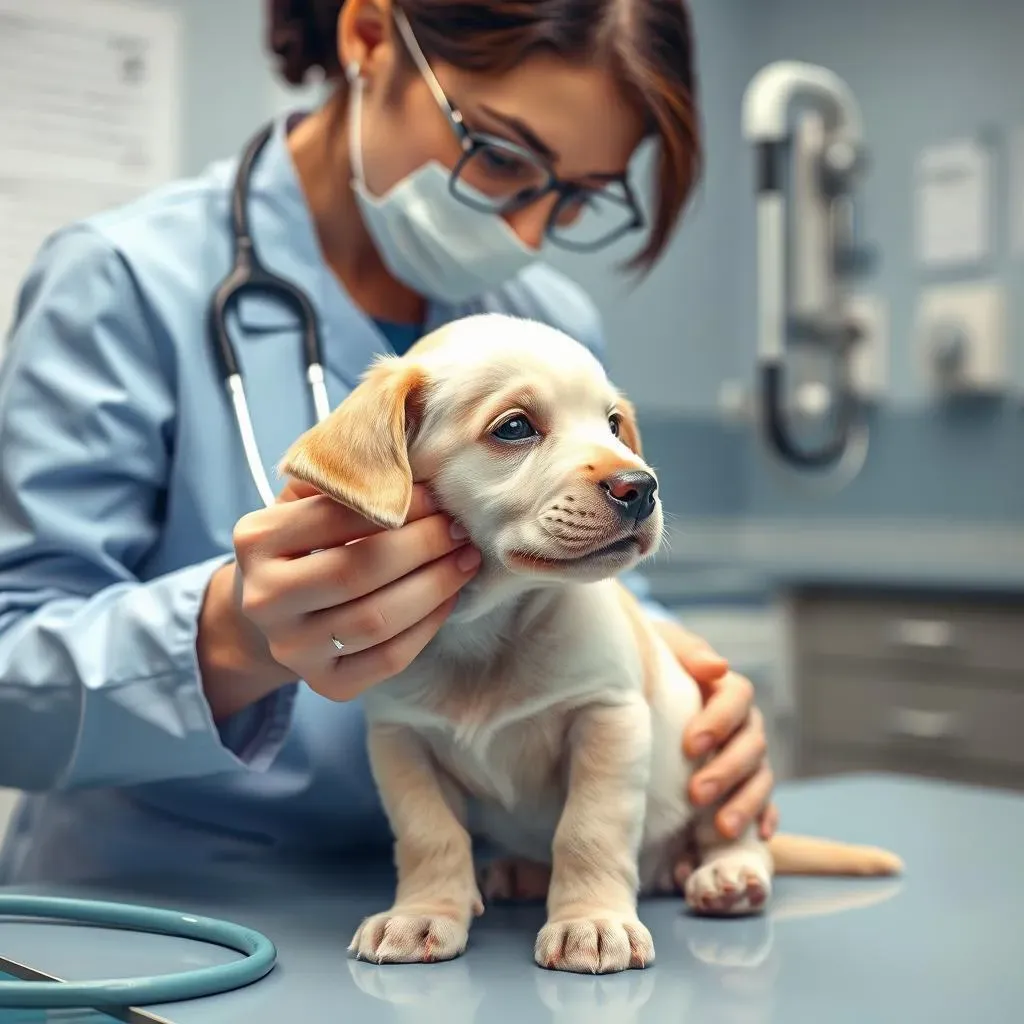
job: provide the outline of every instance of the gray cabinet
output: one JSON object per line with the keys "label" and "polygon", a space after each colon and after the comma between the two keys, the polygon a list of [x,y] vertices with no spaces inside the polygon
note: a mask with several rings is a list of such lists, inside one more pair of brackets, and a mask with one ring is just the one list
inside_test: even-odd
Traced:
{"label": "gray cabinet", "polygon": [[793,593],[793,668],[798,710],[795,759],[796,775],[809,776],[868,770],[886,770],[1024,789],[1024,596],[952,596],[814,588]]}

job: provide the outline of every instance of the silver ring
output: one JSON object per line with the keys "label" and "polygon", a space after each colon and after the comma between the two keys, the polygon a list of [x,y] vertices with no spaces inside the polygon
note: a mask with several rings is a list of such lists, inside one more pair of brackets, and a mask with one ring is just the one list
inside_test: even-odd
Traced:
{"label": "silver ring", "polygon": [[331,641],[335,647],[339,652],[345,650],[345,645],[337,636],[332,634],[331,637]]}

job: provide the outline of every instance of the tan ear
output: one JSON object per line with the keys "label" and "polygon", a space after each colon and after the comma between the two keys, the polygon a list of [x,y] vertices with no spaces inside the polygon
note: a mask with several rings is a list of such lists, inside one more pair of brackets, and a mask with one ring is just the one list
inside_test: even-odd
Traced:
{"label": "tan ear", "polygon": [[373,366],[354,390],[326,419],[303,434],[286,454],[279,467],[280,472],[310,484],[383,528],[396,528],[404,524],[411,504],[413,477],[408,454],[409,435],[415,424],[424,376],[420,369],[390,358]]}
{"label": "tan ear", "polygon": [[619,436],[623,443],[639,457],[643,458],[642,443],[635,408],[629,400],[620,395],[615,405],[620,415],[620,431]]}

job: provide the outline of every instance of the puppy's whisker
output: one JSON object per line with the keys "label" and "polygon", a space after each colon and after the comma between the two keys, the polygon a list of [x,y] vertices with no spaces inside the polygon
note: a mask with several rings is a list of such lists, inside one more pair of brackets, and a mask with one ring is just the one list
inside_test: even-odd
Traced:
{"label": "puppy's whisker", "polygon": [[552,522],[571,527],[575,529],[590,530],[594,530],[598,529],[597,525],[575,521],[570,521],[555,515],[547,514],[542,517],[546,522]]}
{"label": "puppy's whisker", "polygon": [[599,531],[593,531],[581,532],[577,530],[562,530],[548,526],[545,532],[551,537],[566,545],[573,545],[584,547],[594,544],[598,537]]}

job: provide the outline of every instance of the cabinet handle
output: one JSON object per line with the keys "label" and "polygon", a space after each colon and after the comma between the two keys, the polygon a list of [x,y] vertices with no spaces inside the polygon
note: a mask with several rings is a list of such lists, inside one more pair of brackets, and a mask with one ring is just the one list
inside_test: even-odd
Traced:
{"label": "cabinet handle", "polygon": [[951,622],[943,620],[911,619],[898,619],[893,622],[890,629],[891,641],[896,646],[934,651],[951,650],[954,646],[954,630]]}
{"label": "cabinet handle", "polygon": [[960,715],[955,712],[898,707],[889,710],[887,717],[887,731],[898,738],[920,741],[946,741],[956,739],[960,734]]}

